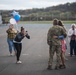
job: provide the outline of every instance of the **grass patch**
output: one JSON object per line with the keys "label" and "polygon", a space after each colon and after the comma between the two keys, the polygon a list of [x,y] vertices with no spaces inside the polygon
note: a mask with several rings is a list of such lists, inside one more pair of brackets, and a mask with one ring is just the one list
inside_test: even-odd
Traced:
{"label": "grass patch", "polygon": [[64,24],[74,24],[72,23],[76,24],[76,21],[63,21]]}
{"label": "grass patch", "polygon": [[53,22],[51,21],[21,21],[18,23],[29,24],[49,24]]}
{"label": "grass patch", "polygon": [[[23,24],[21,23],[26,24],[52,24],[52,21],[20,21],[19,24]],[[75,23],[76,25],[76,21],[61,21],[65,24],[70,24]]]}

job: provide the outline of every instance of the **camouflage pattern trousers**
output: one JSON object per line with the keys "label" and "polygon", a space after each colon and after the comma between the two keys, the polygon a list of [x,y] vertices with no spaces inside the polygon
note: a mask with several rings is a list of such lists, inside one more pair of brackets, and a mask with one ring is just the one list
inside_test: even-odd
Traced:
{"label": "camouflage pattern trousers", "polygon": [[55,46],[50,46],[49,49],[49,58],[48,65],[52,65],[53,61],[53,57],[55,52],[56,52],[56,56],[57,58],[56,62],[56,66],[59,66],[61,61],[61,56],[60,58],[61,52],[61,46],[59,45],[53,45]]}

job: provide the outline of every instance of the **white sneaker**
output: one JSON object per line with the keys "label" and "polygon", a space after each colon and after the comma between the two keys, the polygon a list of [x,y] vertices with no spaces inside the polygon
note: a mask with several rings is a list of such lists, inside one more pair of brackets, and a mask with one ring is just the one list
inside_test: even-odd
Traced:
{"label": "white sneaker", "polygon": [[13,56],[12,52],[10,55],[11,56]]}
{"label": "white sneaker", "polygon": [[18,64],[19,64],[23,63],[20,61],[15,62]]}

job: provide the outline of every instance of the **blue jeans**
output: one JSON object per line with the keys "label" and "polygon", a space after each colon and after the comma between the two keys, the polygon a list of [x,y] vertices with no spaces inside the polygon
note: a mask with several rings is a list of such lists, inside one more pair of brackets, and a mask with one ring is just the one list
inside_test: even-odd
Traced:
{"label": "blue jeans", "polygon": [[12,53],[13,48],[15,52],[15,46],[14,48],[13,40],[8,38],[7,37],[7,41],[9,48],[9,52]]}

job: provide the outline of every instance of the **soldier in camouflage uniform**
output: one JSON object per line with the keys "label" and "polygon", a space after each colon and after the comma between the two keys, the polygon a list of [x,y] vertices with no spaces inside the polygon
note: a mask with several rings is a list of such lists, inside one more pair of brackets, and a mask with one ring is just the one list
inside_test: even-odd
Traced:
{"label": "soldier in camouflage uniform", "polygon": [[67,36],[67,35],[63,28],[58,25],[56,24],[58,24],[58,20],[56,19],[54,19],[53,22],[53,26],[49,29],[47,37],[47,42],[49,45],[49,51],[50,53],[49,54],[50,58],[49,56],[48,68],[46,68],[51,70],[52,68],[53,57],[55,52],[56,52],[57,60],[56,64],[55,69],[59,69],[60,64],[60,60],[61,48],[61,41],[58,37],[62,35],[65,37]]}

